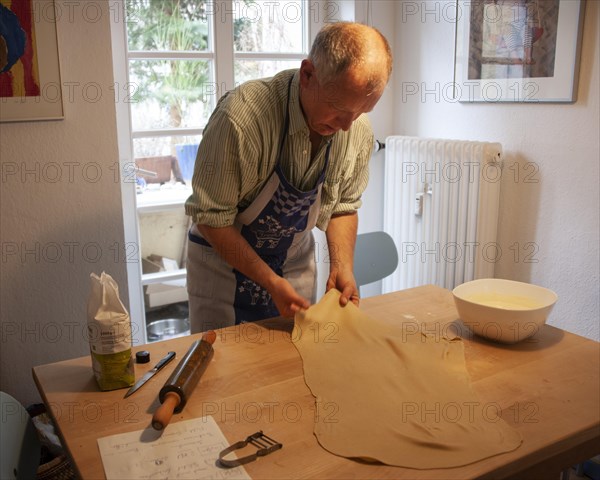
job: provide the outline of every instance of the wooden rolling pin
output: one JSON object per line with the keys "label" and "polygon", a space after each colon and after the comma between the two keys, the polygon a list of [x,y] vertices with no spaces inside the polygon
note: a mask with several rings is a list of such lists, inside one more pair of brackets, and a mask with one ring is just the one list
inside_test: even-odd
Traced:
{"label": "wooden rolling pin", "polygon": [[159,392],[159,398],[161,405],[154,414],[152,420],[153,429],[160,430],[167,426],[172,417],[173,413],[178,413],[182,411],[189,397],[192,393],[200,378],[206,369],[212,357],[214,351],[212,345],[216,338],[216,333],[212,331],[205,332],[201,339],[194,342]]}

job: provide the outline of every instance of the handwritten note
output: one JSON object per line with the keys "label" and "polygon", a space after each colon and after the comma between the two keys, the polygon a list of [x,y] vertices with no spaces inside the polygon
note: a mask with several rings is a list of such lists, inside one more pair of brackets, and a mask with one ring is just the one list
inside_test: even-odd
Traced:
{"label": "handwritten note", "polygon": [[98,443],[107,480],[144,479],[236,479],[251,480],[246,471],[241,467],[226,469],[217,466],[219,452],[228,446],[228,442],[212,417],[208,416],[170,424],[161,432],[149,428],[144,430],[114,435],[98,439]]}

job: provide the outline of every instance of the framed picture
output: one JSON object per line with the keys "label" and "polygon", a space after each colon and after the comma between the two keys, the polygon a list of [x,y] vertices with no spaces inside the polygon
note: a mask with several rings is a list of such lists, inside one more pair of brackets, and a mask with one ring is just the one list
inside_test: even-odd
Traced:
{"label": "framed picture", "polygon": [[576,102],[584,4],[584,0],[456,0],[456,37],[454,98],[462,102]]}
{"label": "framed picture", "polygon": [[56,13],[53,0],[22,0],[14,1],[0,0],[0,121],[7,122],[62,119],[64,115],[59,63],[56,26]]}

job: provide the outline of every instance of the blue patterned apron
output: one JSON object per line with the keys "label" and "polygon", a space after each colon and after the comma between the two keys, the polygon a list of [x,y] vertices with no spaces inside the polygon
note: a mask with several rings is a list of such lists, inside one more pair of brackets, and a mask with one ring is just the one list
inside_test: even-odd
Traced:
{"label": "blue patterned apron", "polygon": [[[289,183],[281,168],[281,159],[289,125],[289,105],[290,81],[285,121],[279,148],[277,166],[255,200],[242,212],[237,215],[234,224],[246,241],[271,268],[275,272],[289,281],[299,294],[315,302],[316,268],[314,260],[314,241],[311,230],[315,227],[320,205],[321,191],[329,158],[330,142],[326,147],[325,164],[315,187],[308,191],[301,191]],[[194,225],[189,233],[187,271],[191,329],[193,333],[278,316],[279,313],[266,289],[256,283],[229,265],[216,253]]]}

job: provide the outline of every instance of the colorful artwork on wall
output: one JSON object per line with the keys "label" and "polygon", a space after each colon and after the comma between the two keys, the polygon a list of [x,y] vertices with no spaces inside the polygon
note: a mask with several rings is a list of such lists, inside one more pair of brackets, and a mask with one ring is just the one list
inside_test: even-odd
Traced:
{"label": "colorful artwork on wall", "polygon": [[485,0],[477,1],[457,0],[456,8],[455,98],[464,102],[574,102],[576,98],[583,15],[585,2],[581,0]]}
{"label": "colorful artwork on wall", "polygon": [[5,0],[1,0],[0,5],[0,16],[2,20],[0,24],[0,97],[16,97],[39,96],[40,92],[36,42],[33,18],[33,0],[17,2]]}
{"label": "colorful artwork on wall", "polygon": [[59,68],[56,28],[56,14],[53,0],[0,0],[0,122],[63,119],[63,108]]}

